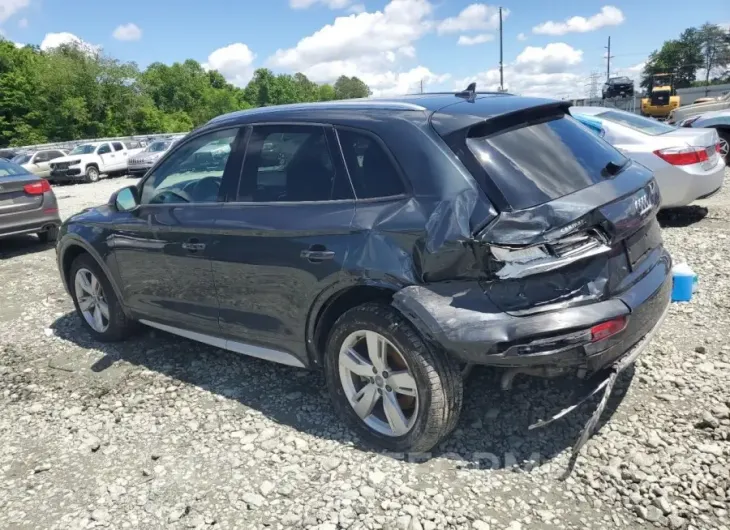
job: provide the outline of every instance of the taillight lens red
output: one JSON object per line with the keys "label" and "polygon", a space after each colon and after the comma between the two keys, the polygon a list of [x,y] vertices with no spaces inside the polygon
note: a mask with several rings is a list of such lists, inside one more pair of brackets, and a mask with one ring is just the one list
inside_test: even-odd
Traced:
{"label": "taillight lens red", "polygon": [[24,188],[25,193],[32,195],[39,195],[51,191],[51,188],[47,180],[42,180],[40,181],[25,185]]}
{"label": "taillight lens red", "polygon": [[596,325],[591,328],[591,342],[597,342],[608,338],[624,330],[627,323],[626,317],[618,317],[618,318]]}
{"label": "taillight lens red", "polygon": [[689,165],[703,162],[709,159],[707,152],[705,148],[688,147],[686,148],[672,148],[662,149],[654,151],[655,154],[670,164],[679,166],[680,165]]}

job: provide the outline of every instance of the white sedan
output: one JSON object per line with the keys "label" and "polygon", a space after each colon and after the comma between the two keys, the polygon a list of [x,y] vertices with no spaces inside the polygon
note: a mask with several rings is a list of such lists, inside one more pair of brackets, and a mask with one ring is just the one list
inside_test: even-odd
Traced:
{"label": "white sedan", "polygon": [[719,191],[723,184],[725,163],[719,153],[720,139],[715,129],[680,128],[634,114],[616,109],[603,107],[584,107],[574,106],[569,110],[572,115],[626,155],[653,171],[661,192],[663,208],[689,205],[696,200],[705,198]]}

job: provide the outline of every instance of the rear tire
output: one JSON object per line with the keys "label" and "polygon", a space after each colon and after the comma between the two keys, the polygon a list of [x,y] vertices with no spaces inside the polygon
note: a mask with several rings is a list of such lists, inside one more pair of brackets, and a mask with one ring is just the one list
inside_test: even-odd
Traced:
{"label": "rear tire", "polygon": [[37,234],[39,239],[43,244],[47,244],[56,242],[58,238],[59,231],[58,227],[53,227],[48,229]]}
{"label": "rear tire", "polygon": [[[351,426],[367,444],[397,452],[422,452],[429,451],[447,437],[456,426],[462,407],[463,383],[458,363],[447,354],[423,340],[408,320],[392,307],[381,303],[369,303],[346,311],[336,322],[328,340],[324,361],[328,386],[334,407],[339,416]],[[373,335],[381,338],[385,371],[381,373],[376,361],[370,364],[370,339]],[[344,353],[357,349],[355,358],[368,362],[354,365],[361,374],[349,370],[353,358]],[[363,408],[359,406],[373,395],[373,406]],[[355,409],[356,404],[361,409],[359,414]],[[401,412],[394,416],[393,409]]]}
{"label": "rear tire", "polygon": [[[725,163],[730,166],[730,132],[724,131],[718,131],[718,135],[720,138],[721,152],[721,156],[724,156]],[[722,152],[724,149],[724,155]]]}
{"label": "rear tire", "polygon": [[[125,339],[133,335],[136,330],[136,323],[127,317],[117,296],[109,280],[94,258],[88,254],[82,254],[73,261],[69,271],[68,284],[76,310],[85,327],[94,338],[101,342],[113,342]],[[85,291],[82,285],[83,281],[77,281],[78,274],[89,280],[89,285],[94,287],[98,284],[98,288]],[[100,325],[93,324],[97,306],[101,315],[98,321]],[[91,291],[95,291],[95,296],[90,296]],[[105,306],[105,310],[100,309]]]}
{"label": "rear tire", "polygon": [[100,176],[99,169],[94,166],[87,167],[85,175],[87,183],[93,183],[98,181]]}

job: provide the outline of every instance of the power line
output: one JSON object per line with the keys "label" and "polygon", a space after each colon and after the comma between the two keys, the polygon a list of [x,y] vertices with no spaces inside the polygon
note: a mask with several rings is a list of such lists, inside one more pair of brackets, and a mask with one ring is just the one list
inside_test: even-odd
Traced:
{"label": "power line", "polygon": [[600,73],[593,71],[589,77],[591,83],[587,83],[585,86],[589,87],[589,92],[588,97],[591,99],[598,99],[598,81],[600,77]]}

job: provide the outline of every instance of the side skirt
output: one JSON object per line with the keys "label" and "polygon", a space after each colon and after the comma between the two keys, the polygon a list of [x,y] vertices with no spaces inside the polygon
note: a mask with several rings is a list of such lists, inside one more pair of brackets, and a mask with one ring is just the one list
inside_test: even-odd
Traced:
{"label": "side skirt", "polygon": [[241,354],[294,367],[305,368],[305,365],[298,359],[289,353],[217,337],[183,329],[142,319],[138,321],[145,325],[199,342],[230,351]]}

